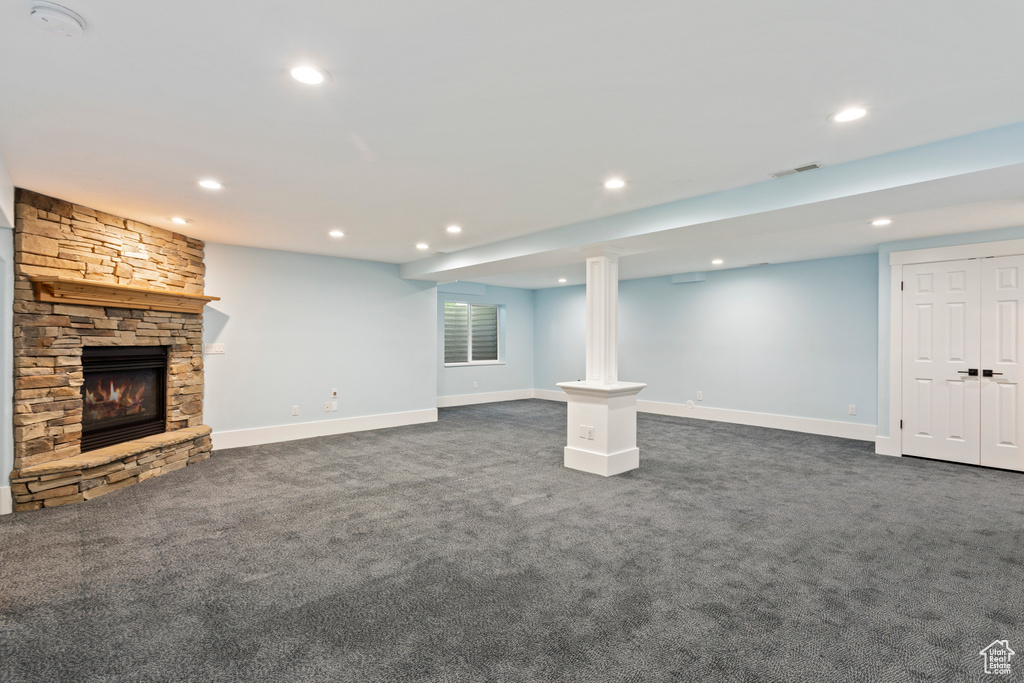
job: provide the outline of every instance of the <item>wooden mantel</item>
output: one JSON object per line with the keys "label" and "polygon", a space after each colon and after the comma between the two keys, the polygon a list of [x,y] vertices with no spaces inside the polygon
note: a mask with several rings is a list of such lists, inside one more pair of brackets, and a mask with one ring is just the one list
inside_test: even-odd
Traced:
{"label": "wooden mantel", "polygon": [[219,297],[129,286],[104,282],[49,276],[31,276],[36,300],[42,302],[177,312],[201,314],[205,305],[211,301],[219,301]]}

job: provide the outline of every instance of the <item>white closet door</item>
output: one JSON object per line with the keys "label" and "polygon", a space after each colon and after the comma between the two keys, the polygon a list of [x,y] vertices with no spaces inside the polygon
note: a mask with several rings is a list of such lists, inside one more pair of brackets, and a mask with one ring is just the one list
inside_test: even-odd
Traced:
{"label": "white closet door", "polygon": [[[1024,272],[1024,256],[1010,256],[982,260],[981,366],[981,465],[1018,470],[1024,470],[1024,455],[1021,448],[1024,407],[1020,387],[1021,373],[1020,369],[1022,345],[1024,338],[1024,318],[1021,314],[1022,292],[1022,276]],[[992,377],[985,377],[986,371],[991,371]]]}
{"label": "white closet door", "polygon": [[972,464],[980,464],[980,377],[968,375],[969,370],[980,368],[981,265],[977,259],[912,265],[904,267],[903,326],[903,450],[905,454]]}

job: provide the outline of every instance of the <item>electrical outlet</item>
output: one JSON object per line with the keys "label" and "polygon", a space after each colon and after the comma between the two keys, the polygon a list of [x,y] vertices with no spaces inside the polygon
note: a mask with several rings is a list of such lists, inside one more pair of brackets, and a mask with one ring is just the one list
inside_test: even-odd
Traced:
{"label": "electrical outlet", "polygon": [[856,406],[854,405],[849,405],[849,415],[856,415]]}
{"label": "electrical outlet", "polygon": [[702,401],[703,399],[703,392],[700,390],[698,390],[697,393],[697,400]]}
{"label": "electrical outlet", "polygon": [[594,438],[594,434],[595,430],[593,426],[588,426],[587,429],[587,439],[589,440],[593,440]]}
{"label": "electrical outlet", "polygon": [[338,409],[338,402],[336,401],[332,401],[331,404],[331,411],[335,413]]}
{"label": "electrical outlet", "polygon": [[479,382],[475,381],[473,383],[473,388],[476,389],[478,388],[478,383]]}
{"label": "electrical outlet", "polygon": [[329,401],[324,403],[324,412],[330,412],[331,410],[331,401],[330,403]]}
{"label": "electrical outlet", "polygon": [[582,424],[580,425],[579,426],[579,437],[585,439],[587,438],[587,426]]}
{"label": "electrical outlet", "polygon": [[299,406],[297,405],[293,405],[292,408],[292,415],[295,416],[299,415]]}

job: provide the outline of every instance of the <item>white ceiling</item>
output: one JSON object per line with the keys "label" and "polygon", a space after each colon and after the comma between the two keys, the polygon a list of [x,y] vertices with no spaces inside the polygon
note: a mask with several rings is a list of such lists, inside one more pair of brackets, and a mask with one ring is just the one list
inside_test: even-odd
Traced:
{"label": "white ceiling", "polygon": [[[1024,225],[1024,164],[1016,164],[991,170],[895,188],[695,224],[679,228],[599,242],[620,252],[620,280],[713,270],[712,259],[723,259],[722,269],[876,252],[879,243]],[[485,260],[482,264],[442,269],[435,281],[466,280],[501,286],[540,288],[584,284],[587,276],[580,248],[538,250],[519,258]],[[893,224],[881,228],[870,225],[873,217],[897,216]]]}
{"label": "white ceiling", "polygon": [[[89,23],[79,40],[58,39],[32,24],[24,0],[1,0],[0,5],[0,153],[17,185],[211,241],[401,263],[425,257],[413,245],[426,240],[434,251],[452,252],[615,214],[764,181],[771,172],[812,161],[835,165],[1024,120],[1023,49],[1024,2],[999,0],[969,6],[948,0],[829,2],[794,0],[697,3],[576,1],[495,3],[293,0],[289,2],[61,0]],[[696,226],[625,244],[624,278],[694,270],[711,253],[735,264],[856,253],[901,233],[864,233],[861,217],[882,195],[791,214],[740,218],[735,231]],[[998,197],[971,185],[957,205],[949,202],[952,181],[918,189],[897,224],[911,236],[1024,223],[1020,191],[1008,183]],[[573,257],[547,255],[479,270],[475,279],[517,286],[547,286]],[[286,72],[298,62],[312,62],[332,72],[333,81],[318,90],[292,81]],[[869,107],[868,118],[841,126],[827,122],[826,115],[851,103]],[[201,191],[194,181],[210,175],[227,184],[220,194]],[[612,173],[627,178],[628,188],[613,195],[600,185]],[[182,230],[168,221],[176,214],[194,221]],[[465,229],[456,237],[443,230],[454,221]],[[340,241],[326,236],[336,226],[347,233]]]}

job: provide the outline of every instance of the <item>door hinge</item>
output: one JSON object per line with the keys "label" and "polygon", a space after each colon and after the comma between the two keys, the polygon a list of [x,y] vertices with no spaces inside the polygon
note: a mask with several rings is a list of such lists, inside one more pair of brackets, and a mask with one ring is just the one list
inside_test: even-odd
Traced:
{"label": "door hinge", "polygon": [[903,427],[903,420],[900,420],[900,428],[902,431]]}
{"label": "door hinge", "polygon": [[901,281],[901,291],[905,290],[904,289],[904,283],[905,282]]}

